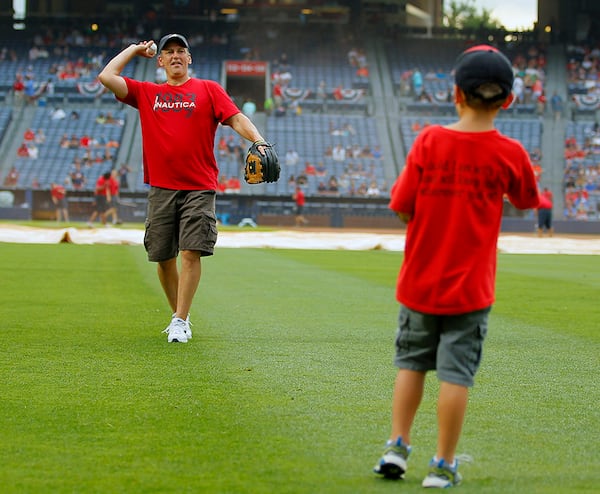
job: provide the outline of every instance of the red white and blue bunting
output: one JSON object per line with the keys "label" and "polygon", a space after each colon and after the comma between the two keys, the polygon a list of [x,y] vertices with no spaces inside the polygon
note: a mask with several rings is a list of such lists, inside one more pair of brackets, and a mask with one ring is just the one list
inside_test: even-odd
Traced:
{"label": "red white and blue bunting", "polygon": [[577,94],[578,95],[573,95],[573,99],[578,109],[594,111],[600,109],[600,95],[590,94],[585,95]]}
{"label": "red white and blue bunting", "polygon": [[433,98],[435,102],[442,103],[446,103],[448,102],[449,92],[448,90],[438,90],[433,93]]}
{"label": "red white and blue bunting", "polygon": [[104,93],[107,89],[98,81],[92,81],[94,82],[82,83],[77,83],[77,89],[79,93],[85,95],[93,97],[98,97]]}
{"label": "red white and blue bunting", "polygon": [[347,102],[357,102],[364,97],[366,91],[363,89],[342,89],[341,93],[343,97],[342,101]]}
{"label": "red white and blue bunting", "polygon": [[305,99],[310,96],[311,92],[307,89],[291,88],[285,88],[283,91],[283,98],[288,101],[301,101]]}

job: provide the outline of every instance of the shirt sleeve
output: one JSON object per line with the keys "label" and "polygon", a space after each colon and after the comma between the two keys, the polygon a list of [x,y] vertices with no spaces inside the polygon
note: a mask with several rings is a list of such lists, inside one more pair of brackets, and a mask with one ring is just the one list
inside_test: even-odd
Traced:
{"label": "shirt sleeve", "polygon": [[417,141],[409,153],[404,167],[391,189],[391,199],[388,207],[396,213],[406,213],[412,216],[414,213],[417,191],[418,191],[421,174],[420,169],[416,162],[416,157],[418,154],[418,144]]}
{"label": "shirt sleeve", "polygon": [[120,98],[116,96],[115,97],[118,101],[122,102],[134,108],[138,109],[138,100],[137,96],[138,92],[137,81],[126,77],[123,77],[127,85],[128,91],[128,95],[124,98]]}
{"label": "shirt sleeve", "polygon": [[232,116],[240,112],[240,109],[238,108],[222,86],[213,81],[207,80],[206,82],[206,86],[212,100],[215,117],[221,124]]}
{"label": "shirt sleeve", "polygon": [[530,161],[526,151],[522,148],[520,154],[516,160],[518,164],[509,185],[508,196],[511,203],[518,209],[526,209],[537,208],[539,204],[539,196],[536,178]]}

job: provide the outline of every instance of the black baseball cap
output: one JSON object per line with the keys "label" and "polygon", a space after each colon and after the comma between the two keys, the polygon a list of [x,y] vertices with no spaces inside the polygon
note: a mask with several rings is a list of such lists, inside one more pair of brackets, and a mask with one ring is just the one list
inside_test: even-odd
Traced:
{"label": "black baseball cap", "polygon": [[176,41],[179,45],[184,47],[190,50],[189,44],[187,40],[183,35],[177,34],[167,34],[160,39],[158,46],[158,52],[160,53],[163,49],[166,44],[170,41]]}
{"label": "black baseball cap", "polygon": [[499,94],[483,99],[490,102],[499,101],[505,99],[510,95],[513,86],[514,76],[512,65],[507,57],[494,47],[487,45],[478,45],[465,50],[457,59],[455,65],[455,83],[466,94],[470,94],[482,97],[482,95],[477,93],[477,88],[486,83],[495,83],[500,87],[501,91]]}

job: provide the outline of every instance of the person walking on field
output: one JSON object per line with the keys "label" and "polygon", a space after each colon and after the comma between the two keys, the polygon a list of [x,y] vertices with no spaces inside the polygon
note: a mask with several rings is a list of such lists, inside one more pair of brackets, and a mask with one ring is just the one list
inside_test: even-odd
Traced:
{"label": "person walking on field", "polygon": [[107,222],[109,214],[112,218],[112,224],[115,225],[122,223],[119,217],[120,184],[119,179],[119,171],[116,169],[112,169],[110,173],[110,177],[108,182],[108,186],[110,193],[111,201],[107,206],[109,207],[106,212]]}
{"label": "person walking on field", "polygon": [[539,237],[542,237],[545,231],[551,238],[554,232],[553,225],[553,193],[545,186],[539,197],[539,204],[537,209],[538,223],[537,233]]}
{"label": "person walking on field", "polygon": [[509,60],[494,47],[479,44],[460,54],[455,65],[455,104],[459,120],[446,126],[430,125],[419,134],[407,157],[405,166],[392,188],[389,206],[407,225],[405,255],[397,280],[396,297],[400,304],[398,331],[395,342],[397,374],[393,391],[391,432],[382,456],[374,468],[375,473],[387,478],[399,479],[404,476],[412,446],[411,429],[423,396],[426,373],[435,369],[440,383],[437,407],[437,447],[422,485],[429,488],[453,487],[461,482],[456,452],[466,412],[469,388],[473,386],[488,326],[488,318],[495,295],[496,253],[505,194],[515,207],[522,209],[536,208],[538,204],[536,181],[527,152],[519,142],[503,135],[495,129],[494,120],[501,108],[507,108],[512,100],[513,71]]}
{"label": "person walking on field", "polygon": [[293,198],[295,202],[295,222],[296,226],[301,226],[307,224],[308,222],[304,215],[304,209],[306,198],[305,200],[305,195],[301,187],[297,186],[293,195]]}
{"label": "person walking on field", "polygon": [[96,218],[99,218],[103,226],[107,226],[107,210],[108,212],[112,200],[109,181],[110,181],[111,172],[106,172],[97,179],[94,192],[94,209],[87,223],[93,229]]}
{"label": "person walking on field", "polygon": [[56,221],[59,222],[61,221],[61,216],[64,223],[69,221],[68,205],[66,195],[66,189],[63,185],[56,183],[52,183],[50,191],[51,195],[51,199],[55,206],[56,210]]}
{"label": "person walking on field", "polygon": [[[149,261],[157,263],[158,277],[172,311],[171,321],[165,330],[168,342],[186,343],[192,336],[188,314],[201,277],[201,257],[212,255],[217,237],[215,197],[217,187],[218,169],[213,150],[216,130],[219,123],[230,126],[243,138],[252,142],[265,142],[253,123],[238,108],[222,87],[214,81],[193,78],[188,74],[192,57],[187,39],[182,34],[168,34],[159,41],[158,48],[152,40],[129,45],[108,62],[99,75],[100,82],[116,95],[118,100],[138,109],[142,133],[144,180],[150,186],[144,243]],[[159,84],[147,81],[139,81],[120,75],[125,67],[136,57],[153,58],[156,54],[159,67],[165,70],[166,82]]]}

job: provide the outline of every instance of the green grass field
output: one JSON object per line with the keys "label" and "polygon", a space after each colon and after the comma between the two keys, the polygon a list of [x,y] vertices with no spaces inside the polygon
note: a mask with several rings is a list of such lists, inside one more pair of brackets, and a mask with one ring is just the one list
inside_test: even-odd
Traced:
{"label": "green grass field", "polygon": [[[371,493],[424,492],[420,485],[435,447],[435,375],[431,375],[412,439],[414,448],[406,481],[381,481],[370,472],[389,432],[391,390],[395,372],[391,361],[398,306],[394,299],[394,284],[402,254],[384,251],[317,251],[258,249],[218,249],[214,257],[203,260],[203,278],[192,312],[194,338],[187,344],[168,344],[162,331],[171,316],[152,264],[147,262],[142,246],[34,245],[0,244],[1,308],[4,336],[0,351],[0,491],[7,493]],[[593,493],[600,489],[600,384],[600,256],[500,255],[497,285],[498,299],[492,314],[482,367],[474,388],[459,452],[472,455],[475,463],[463,466],[462,493]]]}

